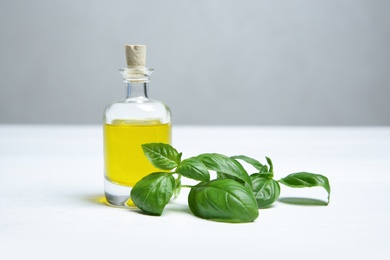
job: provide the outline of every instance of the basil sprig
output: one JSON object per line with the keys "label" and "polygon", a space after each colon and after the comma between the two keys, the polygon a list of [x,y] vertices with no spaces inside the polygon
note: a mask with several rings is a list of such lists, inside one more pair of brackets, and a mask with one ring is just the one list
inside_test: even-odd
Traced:
{"label": "basil sprig", "polygon": [[[152,215],[161,215],[165,207],[173,196],[178,196],[182,187],[190,188],[188,199],[188,204],[191,211],[195,216],[209,220],[233,223],[255,222],[259,214],[258,209],[269,207],[280,197],[280,183],[293,188],[314,187],[322,187],[327,191],[329,204],[330,192],[330,185],[328,179],[323,175],[305,172],[293,173],[277,181],[274,177],[274,167],[271,159],[266,157],[267,164],[262,164],[257,160],[244,155],[238,155],[230,157],[215,153],[207,153],[182,160],[182,154],[170,145],[162,143],[151,143],[142,145],[144,153],[153,166],[165,171],[152,173],[142,179],[132,188],[130,196],[134,204],[145,213]],[[182,176],[199,182],[196,186],[182,185],[181,180]],[[257,171],[250,176],[239,161],[252,165]],[[217,179],[210,180],[210,171],[217,172]]]}

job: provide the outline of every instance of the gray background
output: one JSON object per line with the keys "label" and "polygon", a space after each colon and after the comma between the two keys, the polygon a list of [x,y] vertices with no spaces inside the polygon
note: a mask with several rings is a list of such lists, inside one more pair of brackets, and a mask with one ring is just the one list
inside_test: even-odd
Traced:
{"label": "gray background", "polygon": [[154,68],[150,93],[151,98],[162,100],[171,107],[175,124],[284,125],[390,125],[390,1],[364,0],[239,1],[209,0],[185,1],[43,1],[1,0],[0,5],[0,123],[100,124],[105,105],[124,97],[124,87],[118,69],[125,66],[124,45],[128,43],[139,43],[148,45],[147,65]]}

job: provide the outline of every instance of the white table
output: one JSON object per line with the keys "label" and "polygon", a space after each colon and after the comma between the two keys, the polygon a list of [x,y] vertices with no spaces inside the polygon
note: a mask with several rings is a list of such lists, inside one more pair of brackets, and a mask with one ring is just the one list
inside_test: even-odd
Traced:
{"label": "white table", "polygon": [[211,259],[210,255],[217,259],[390,259],[390,127],[357,128],[307,127],[216,127],[174,126],[173,133],[174,146],[183,153],[183,158],[206,152],[216,152],[228,155],[243,154],[257,158],[264,162],[264,155],[273,158],[276,178],[281,178],[292,172],[306,171],[324,174],[330,179],[332,191],[330,206],[285,204],[293,197],[309,198],[313,202],[326,199],[326,192],[320,188],[301,189],[297,190],[282,186],[281,197],[271,208],[260,210],[259,218],[252,224],[230,224],[208,221],[194,217],[187,208],[185,190],[178,199],[169,204],[161,217],[153,217],[142,214],[137,210],[130,210],[105,206],[100,200],[103,194],[103,172],[102,131],[100,126],[46,126],[0,125],[0,259],[87,259],[134,259],[138,257],[170,259]]}

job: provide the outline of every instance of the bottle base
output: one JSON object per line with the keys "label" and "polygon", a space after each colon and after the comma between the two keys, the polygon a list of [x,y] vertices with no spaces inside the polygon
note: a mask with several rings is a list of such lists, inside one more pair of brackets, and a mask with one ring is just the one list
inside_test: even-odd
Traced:
{"label": "bottle base", "polygon": [[105,177],[104,182],[105,195],[107,203],[113,206],[122,207],[127,207],[134,206],[130,198],[131,187],[119,185],[112,182],[106,178]]}

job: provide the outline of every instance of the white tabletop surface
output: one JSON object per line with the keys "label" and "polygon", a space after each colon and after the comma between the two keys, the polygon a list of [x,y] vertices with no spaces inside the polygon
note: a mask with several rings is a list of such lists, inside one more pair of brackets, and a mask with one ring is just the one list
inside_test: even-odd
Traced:
{"label": "white tabletop surface", "polygon": [[270,208],[261,210],[258,218],[254,223],[242,224],[230,224],[208,221],[194,217],[187,208],[186,191],[169,204],[161,217],[153,217],[142,214],[137,210],[132,210],[110,207],[101,202],[103,194],[103,173],[102,130],[100,126],[46,126],[0,125],[0,259],[133,259],[139,258],[187,259],[390,259],[390,127],[356,127],[344,128],[322,127],[223,127],[173,126],[173,145],[183,153],[183,158],[206,152],[216,152],[228,155],[244,154],[264,161],[264,156],[272,157],[275,168],[275,177],[279,179],[290,173],[304,171],[324,174],[329,178],[332,190],[331,201],[328,206],[312,205],[295,205],[290,203],[294,197],[307,198],[309,202],[326,201],[326,192],[320,188],[293,189],[282,186],[280,199]]}

